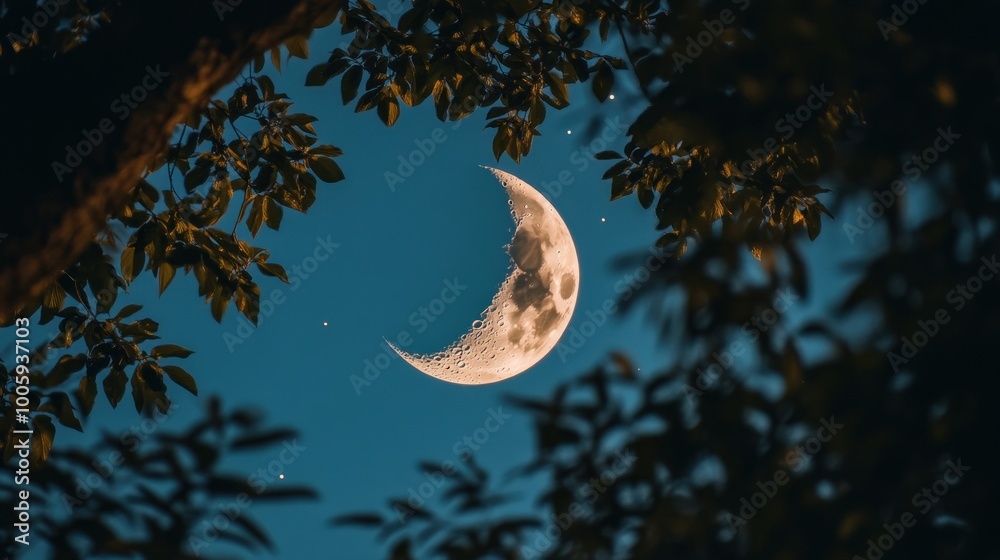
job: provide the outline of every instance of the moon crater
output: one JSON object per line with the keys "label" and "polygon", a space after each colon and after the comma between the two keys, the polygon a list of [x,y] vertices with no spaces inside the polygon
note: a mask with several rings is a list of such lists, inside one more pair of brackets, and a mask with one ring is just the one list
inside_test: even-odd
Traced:
{"label": "moon crater", "polygon": [[554,348],[570,321],[577,301],[580,269],[575,246],[565,223],[550,203],[534,188],[511,174],[488,167],[509,194],[511,211],[516,227],[511,243],[506,247],[512,266],[490,305],[472,325],[471,330],[442,351],[428,355],[408,353],[389,343],[403,359],[425,374],[453,383],[477,385],[497,382],[524,372],[542,359]]}

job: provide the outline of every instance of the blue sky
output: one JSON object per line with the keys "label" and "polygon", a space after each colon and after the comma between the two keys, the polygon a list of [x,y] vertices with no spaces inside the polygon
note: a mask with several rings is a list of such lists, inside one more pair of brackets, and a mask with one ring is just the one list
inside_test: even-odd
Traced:
{"label": "blue sky", "polygon": [[[371,532],[329,528],[332,515],[361,510],[385,510],[386,498],[405,495],[426,480],[416,468],[417,461],[457,461],[456,443],[479,430],[508,394],[546,397],[557,384],[587,370],[613,350],[626,350],[641,370],[667,363],[666,349],[655,353],[654,333],[641,313],[615,316],[574,353],[552,354],[524,374],[498,384],[476,387],[451,385],[424,375],[388,354],[381,343],[406,331],[414,340],[408,350],[433,353],[459,337],[489,304],[510,264],[502,246],[510,241],[513,225],[502,187],[480,165],[492,165],[521,177],[544,193],[564,218],[576,242],[581,268],[580,295],[571,330],[616,294],[615,285],[624,275],[610,266],[612,259],[626,252],[645,249],[656,240],[653,212],[642,209],[633,197],[609,204],[609,184],[599,179],[607,164],[586,157],[588,152],[622,147],[625,128],[645,106],[636,94],[619,85],[612,100],[597,104],[587,85],[571,87],[571,108],[550,112],[530,155],[519,165],[505,157],[497,164],[491,153],[492,130],[483,130],[485,110],[457,124],[437,121],[432,106],[405,109],[395,127],[385,128],[373,112],[359,114],[341,104],[337,80],[322,88],[303,88],[305,72],[337,45],[329,28],[311,42],[312,60],[291,60],[283,74],[269,73],[296,104],[295,111],[316,115],[320,142],[337,145],[346,153],[338,160],[348,179],[335,185],[321,185],[317,202],[306,216],[287,212],[279,234],[265,229],[253,244],[271,249],[272,259],[288,268],[304,267],[298,283],[289,286],[261,277],[262,300],[273,300],[273,311],[240,344],[227,343],[227,334],[239,336],[240,320],[231,308],[219,325],[198,297],[193,277],[178,277],[163,297],[157,297],[153,278],[147,274],[134,284],[127,302],[144,304],[149,315],[160,322],[162,339],[197,351],[183,364],[196,378],[203,398],[193,398],[174,386],[169,389],[179,408],[166,422],[178,430],[196,417],[206,395],[220,394],[227,406],[252,405],[264,410],[270,423],[297,427],[304,451],[284,468],[284,483],[307,484],[319,489],[321,501],[277,506],[252,504],[247,511],[266,527],[278,545],[277,558],[306,558],[329,549],[337,559],[374,558],[379,549]],[[534,447],[529,417],[505,406],[502,413],[513,415],[474,453],[478,462],[498,474],[532,456]],[[139,421],[129,403],[114,412],[101,396],[83,437],[61,428],[59,444],[86,441],[101,428],[116,434]],[[816,277],[831,276],[836,267],[823,256],[841,251],[847,244],[837,225],[826,221],[824,234],[807,253]],[[466,286],[432,323],[411,322],[411,316],[439,296],[449,283]],[[231,463],[228,470],[249,476],[275,458],[278,450]],[[400,158],[408,159],[422,147],[430,155],[412,156],[413,173],[390,188],[385,173],[399,173]],[[369,384],[356,388],[350,376],[362,376],[366,361],[389,365]],[[314,268],[307,258],[332,242],[338,246]],[[795,311],[817,310],[817,299]],[[820,292],[832,292],[833,282],[827,279]],[[214,543],[209,551],[219,553],[226,545]],[[867,238],[855,250],[865,250]]]}
{"label": "blue sky", "polygon": [[[287,212],[280,232],[262,231],[253,244],[271,249],[272,261],[303,271],[292,285],[261,277],[262,301],[271,299],[274,311],[249,331],[231,308],[219,325],[197,295],[194,278],[179,276],[161,298],[156,295],[155,278],[143,275],[119,303],[138,302],[159,323],[162,340],[197,351],[182,364],[197,378],[201,399],[170,386],[177,408],[164,425],[179,429],[196,417],[206,395],[220,394],[227,406],[250,405],[265,410],[269,422],[298,428],[304,452],[284,468],[284,483],[308,484],[318,489],[322,500],[285,505],[253,504],[246,510],[269,530],[279,549],[275,557],[310,557],[315,550],[337,550],[337,558],[372,558],[378,549],[372,533],[330,528],[327,520],[339,513],[383,508],[387,497],[403,495],[426,480],[416,468],[417,461],[459,461],[455,444],[482,427],[492,411],[512,415],[475,453],[476,461],[500,474],[533,454],[530,418],[502,405],[502,394],[546,396],[552,387],[589,368],[612,348],[651,348],[652,337],[639,329],[639,318],[615,317],[573,354],[551,355],[522,375],[494,385],[475,387],[453,385],[425,376],[395,357],[372,383],[357,390],[350,376],[362,376],[366,360],[385,364],[383,341],[407,331],[417,352],[435,352],[459,337],[487,306],[508,271],[509,259],[503,247],[511,240],[513,225],[503,187],[479,165],[495,166],[519,176],[543,192],[562,215],[575,239],[581,266],[580,297],[572,326],[616,294],[613,287],[623,274],[610,269],[610,260],[628,249],[641,249],[654,240],[652,215],[630,199],[609,205],[609,185],[599,179],[607,165],[587,155],[624,144],[625,128],[642,109],[636,96],[623,89],[603,105],[595,101],[587,86],[572,88],[572,107],[562,112],[550,111],[530,154],[519,166],[505,156],[498,164],[491,154],[492,129],[483,130],[485,111],[457,123],[438,122],[431,105],[404,110],[396,125],[387,129],[373,112],[357,114],[341,104],[337,80],[323,88],[304,88],[304,73],[336,46],[328,29],[311,42],[312,60],[292,60],[280,75],[270,72],[278,88],[296,102],[295,111],[316,115],[320,142],[338,145],[346,153],[338,160],[348,179],[334,185],[321,185],[317,202],[306,216]],[[102,429],[118,434],[140,421],[128,405],[114,412],[101,396],[82,436],[60,429],[61,444],[85,442]],[[460,294],[432,323],[410,320],[450,283],[461,285]],[[276,458],[278,450],[229,463],[229,471],[250,475]],[[400,174],[400,157],[419,163],[401,183],[388,184],[386,172]],[[318,247],[338,244],[326,261],[308,262]],[[221,552],[226,544],[214,543],[206,552]],[[655,356],[638,354],[639,367]]]}

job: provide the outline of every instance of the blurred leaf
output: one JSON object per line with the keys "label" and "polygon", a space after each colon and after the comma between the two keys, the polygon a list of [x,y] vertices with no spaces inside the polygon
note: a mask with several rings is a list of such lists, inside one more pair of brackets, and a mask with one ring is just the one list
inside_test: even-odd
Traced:
{"label": "blurred leaf", "polygon": [[275,430],[266,433],[254,434],[235,439],[231,445],[232,449],[242,449],[266,446],[279,443],[296,437],[296,432],[292,430]]}

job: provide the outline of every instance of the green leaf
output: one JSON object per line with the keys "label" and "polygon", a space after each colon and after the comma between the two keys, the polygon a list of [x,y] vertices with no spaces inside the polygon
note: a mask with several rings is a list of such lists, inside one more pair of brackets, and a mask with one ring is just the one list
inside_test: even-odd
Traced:
{"label": "green leaf", "polygon": [[426,21],[426,17],[422,17],[424,10],[417,8],[412,8],[401,15],[398,21],[398,29],[405,32],[408,31],[414,31],[420,22]]}
{"label": "green leaf", "polygon": [[382,88],[376,88],[361,95],[355,108],[355,112],[364,112],[376,106],[382,96],[383,92]]}
{"label": "green leaf", "polygon": [[283,211],[280,205],[273,199],[269,197],[264,197],[265,220],[269,228],[273,230],[279,230],[283,215]]}
{"label": "green leaf", "polygon": [[184,188],[190,193],[206,181],[212,170],[211,167],[207,165],[198,165],[184,176]]}
{"label": "green leaf", "polygon": [[622,59],[618,57],[604,57],[604,60],[611,65],[614,69],[622,70],[627,69],[627,63]]}
{"label": "green leaf", "polygon": [[211,305],[211,311],[214,319],[220,323],[230,300],[224,289],[218,288],[213,295]]}
{"label": "green leaf", "polygon": [[145,253],[142,249],[138,250],[133,246],[127,246],[123,251],[120,264],[122,275],[126,282],[130,282],[134,279],[136,275],[142,271],[145,263]]}
{"label": "green leaf", "polygon": [[676,242],[679,236],[677,232],[667,232],[660,237],[656,242],[656,247],[665,247]]}
{"label": "green leaf", "polygon": [[608,150],[597,153],[594,157],[598,160],[622,159],[625,157],[612,150]]}
{"label": "green leaf", "polygon": [[497,161],[499,161],[500,157],[508,148],[509,143],[513,140],[507,125],[499,127],[493,140],[492,147],[493,153]]}
{"label": "green leaf", "polygon": [[632,189],[632,186],[625,176],[618,175],[613,178],[612,182],[611,201],[616,200],[630,193]]}
{"label": "green leaf", "polygon": [[596,74],[593,79],[592,86],[593,91],[598,100],[603,103],[609,96],[614,85],[614,80],[613,71],[610,65],[602,59],[596,66]]}
{"label": "green leaf", "polygon": [[65,393],[58,392],[50,395],[49,400],[56,408],[58,412],[57,418],[60,424],[82,432],[82,426],[79,420],[76,416],[70,400]]}
{"label": "green leaf", "polygon": [[307,74],[305,85],[308,86],[320,86],[325,85],[330,78],[330,76],[327,71],[329,67],[329,63],[322,63],[313,67]]}
{"label": "green leaf", "polygon": [[170,344],[166,344],[162,345],[158,345],[151,350],[150,355],[156,358],[161,358],[174,357],[185,358],[193,354],[193,352],[178,345]]}
{"label": "green leaf", "polygon": [[392,126],[397,120],[400,113],[400,109],[398,101],[393,95],[385,98],[379,103],[377,111],[380,118],[387,126]]}
{"label": "green leaf", "polygon": [[61,310],[66,296],[66,292],[57,282],[53,282],[44,292],[42,306],[46,309],[55,312]]}
{"label": "green leaf", "polygon": [[259,231],[264,221],[263,198],[265,197],[255,197],[251,205],[251,208],[246,223],[251,235],[255,237]]}
{"label": "green leaf", "polygon": [[344,175],[341,169],[332,159],[325,157],[316,157],[310,159],[310,167],[319,179],[327,183],[334,183],[344,179]]}
{"label": "green leaf", "polygon": [[566,85],[562,79],[554,73],[551,72],[547,74],[548,79],[546,80],[554,97],[563,104],[568,104],[569,100],[569,93]]}
{"label": "green leaf", "polygon": [[165,291],[171,282],[175,275],[176,270],[174,266],[166,262],[164,262],[159,265],[158,272],[159,290],[160,296]]}
{"label": "green leaf", "polygon": [[[261,90],[262,95],[264,100],[269,101],[273,100],[275,97],[275,93],[273,81],[268,76],[260,76],[256,78]],[[260,58],[263,62],[263,57]]]}
{"label": "green leaf", "polygon": [[440,121],[446,121],[450,102],[448,94],[448,89],[445,81],[443,78],[436,82],[433,88],[433,99],[437,116]]}
{"label": "green leaf", "polygon": [[640,203],[644,208],[648,209],[652,204],[654,200],[654,194],[652,190],[646,186],[641,185],[638,190],[638,198]]}
{"label": "green leaf", "polygon": [[97,389],[95,379],[89,376],[83,376],[77,390],[77,395],[80,401],[82,409],[85,415],[89,415],[94,405],[97,393]]}
{"label": "green leaf", "polygon": [[168,377],[175,383],[196,396],[198,391],[194,378],[190,374],[180,367],[172,365],[167,365],[162,367]]}
{"label": "green leaf", "polygon": [[68,379],[74,373],[83,369],[87,359],[86,355],[81,353],[72,356],[66,355],[62,356],[46,377],[46,387],[54,387],[59,385]]}
{"label": "green leaf", "polygon": [[821,217],[818,211],[813,207],[809,207],[806,213],[805,219],[806,223],[807,231],[810,240],[815,240],[821,232]]}
{"label": "green leaf", "polygon": [[288,40],[284,43],[290,57],[293,56],[302,59],[308,59],[308,52],[309,54],[308,43],[305,36],[296,36]]}
{"label": "green leaf", "polygon": [[614,177],[619,174],[630,166],[631,162],[626,159],[624,159],[615,164],[605,172],[602,178],[606,180],[607,179]]}
{"label": "green leaf", "polygon": [[363,74],[363,66],[356,65],[349,68],[344,75],[341,81],[341,89],[343,104],[346,105],[356,97]]}
{"label": "green leaf", "polygon": [[280,73],[281,71],[281,66],[280,47],[275,47],[271,49],[271,61],[276,70]]}
{"label": "green leaf", "polygon": [[140,367],[137,367],[131,378],[131,384],[133,401],[137,412],[141,413],[145,402],[144,395],[146,384],[142,376]]}
{"label": "green leaf", "polygon": [[259,270],[266,276],[280,278],[284,283],[289,283],[285,269],[281,265],[263,262],[256,263]]}
{"label": "green leaf", "polygon": [[504,106],[499,106],[488,109],[490,110],[487,112],[486,119],[488,120],[496,118],[502,115],[507,115],[511,112],[509,108]]}
{"label": "green leaf", "polygon": [[48,416],[44,415],[37,415],[32,418],[34,432],[32,440],[32,452],[43,461],[47,460],[50,451],[52,446],[55,434],[55,427]]}
{"label": "green leaf", "polygon": [[543,123],[545,119],[546,113],[545,103],[539,97],[535,97],[532,102],[529,114],[529,119],[532,126],[536,127]]}
{"label": "green leaf", "polygon": [[339,148],[335,146],[329,145],[318,145],[320,146],[315,146],[309,149],[310,155],[320,155],[324,156],[337,157],[343,155],[343,151]]}
{"label": "green leaf", "polygon": [[112,407],[115,408],[124,395],[125,390],[125,386],[128,380],[127,376],[122,369],[118,368],[112,367],[108,376],[106,376],[103,382],[103,389]]}
{"label": "green leaf", "polygon": [[142,309],[143,306],[138,304],[130,304],[125,306],[115,315],[114,320],[117,321],[129,317],[135,313]]}

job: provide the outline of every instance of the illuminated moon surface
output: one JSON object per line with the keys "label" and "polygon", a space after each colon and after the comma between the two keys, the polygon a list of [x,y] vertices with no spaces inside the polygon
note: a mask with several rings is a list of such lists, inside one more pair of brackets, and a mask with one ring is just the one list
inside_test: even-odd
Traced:
{"label": "illuminated moon surface", "polygon": [[486,168],[496,176],[509,195],[512,215],[516,226],[512,240],[506,248],[512,260],[512,268],[489,306],[458,341],[437,353],[426,355],[408,353],[392,346],[403,359],[422,372],[450,383],[473,385],[493,383],[518,375],[536,364],[553,349],[569,324],[577,302],[580,270],[575,245],[565,223],[550,203],[535,189],[517,177],[499,170]]}

